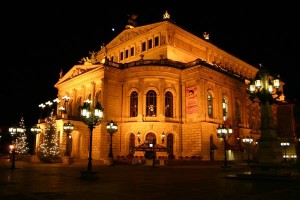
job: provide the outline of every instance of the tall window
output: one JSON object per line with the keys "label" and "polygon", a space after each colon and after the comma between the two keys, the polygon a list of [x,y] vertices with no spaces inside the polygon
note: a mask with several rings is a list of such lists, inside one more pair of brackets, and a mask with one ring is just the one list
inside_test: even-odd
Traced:
{"label": "tall window", "polygon": [[146,116],[150,116],[154,117],[156,116],[157,108],[157,99],[156,92],[152,90],[151,90],[147,92],[146,97]]}
{"label": "tall window", "polygon": [[154,47],[159,46],[159,37],[157,35],[154,39]]}
{"label": "tall window", "polygon": [[237,99],[236,98],[235,104],[235,108],[236,112],[235,117],[236,115],[236,124],[238,127],[241,123],[241,104],[239,100]]}
{"label": "tall window", "polygon": [[146,42],[142,42],[142,52],[146,51]]}
{"label": "tall window", "polygon": [[166,92],[165,97],[165,116],[168,117],[173,117],[173,96],[171,92]]}
{"label": "tall window", "polygon": [[223,96],[222,103],[223,117],[223,121],[226,121],[228,117],[228,102],[226,98],[224,97]]}
{"label": "tall window", "polygon": [[152,49],[152,39],[149,39],[148,42],[148,49]]}
{"label": "tall window", "polygon": [[130,51],[130,53],[131,51],[130,56],[134,56],[134,47],[131,47]]}
{"label": "tall window", "polygon": [[207,97],[208,112],[208,116],[209,118],[213,118],[213,100],[212,95],[209,91]]}
{"label": "tall window", "polygon": [[131,93],[130,98],[130,117],[137,117],[138,113],[138,93],[135,91]]}

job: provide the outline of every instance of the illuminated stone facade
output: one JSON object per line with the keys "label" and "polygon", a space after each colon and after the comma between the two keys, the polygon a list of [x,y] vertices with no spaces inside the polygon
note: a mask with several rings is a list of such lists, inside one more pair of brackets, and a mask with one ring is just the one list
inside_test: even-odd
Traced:
{"label": "illuminated stone facade", "polygon": [[[113,136],[113,153],[115,158],[122,156],[134,155],[134,147],[147,142],[147,134],[154,134],[157,144],[165,146],[169,156],[176,159],[189,158],[208,160],[222,160],[224,155],[223,142],[216,134],[216,128],[221,124],[232,125],[234,131],[233,136],[229,139],[230,149],[228,153],[228,160],[241,159],[241,153],[239,149],[240,138],[251,135],[256,141],[259,137],[260,113],[258,103],[251,103],[246,92],[248,85],[244,82],[254,77],[258,69],[212,44],[206,33],[204,38],[197,37],[171,22],[169,18],[160,22],[148,25],[137,27],[130,26],[97,52],[90,52],[89,57],[84,57],[79,64],[74,66],[66,73],[62,74],[55,86],[58,90],[58,99],[60,99],[67,94],[71,99],[67,102],[61,101],[57,107],[66,105],[66,115],[57,110],[57,126],[60,131],[61,150],[65,149],[66,134],[63,133],[63,123],[70,121],[76,127],[72,133],[72,146],[71,157],[78,159],[84,159],[88,158],[89,140],[89,131],[87,127],[80,119],[80,107],[86,99],[90,99],[94,103],[98,100],[104,108],[104,118],[101,124],[94,129],[93,134],[92,158],[98,160],[103,160],[107,159],[110,141],[109,134],[106,129],[106,123],[113,119],[118,125],[118,130]],[[164,143],[162,139],[162,133],[165,133]]]}

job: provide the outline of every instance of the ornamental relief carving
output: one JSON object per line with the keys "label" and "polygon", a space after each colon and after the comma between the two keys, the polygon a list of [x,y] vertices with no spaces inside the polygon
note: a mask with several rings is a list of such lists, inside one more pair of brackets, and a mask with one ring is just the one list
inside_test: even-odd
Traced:
{"label": "ornamental relief carving", "polygon": [[121,44],[122,43],[127,42],[125,41],[131,40],[136,37],[140,35],[145,33],[154,28],[155,27],[150,27],[152,28],[147,28],[133,31],[125,33],[121,36],[117,40],[113,42],[111,47],[113,47]]}

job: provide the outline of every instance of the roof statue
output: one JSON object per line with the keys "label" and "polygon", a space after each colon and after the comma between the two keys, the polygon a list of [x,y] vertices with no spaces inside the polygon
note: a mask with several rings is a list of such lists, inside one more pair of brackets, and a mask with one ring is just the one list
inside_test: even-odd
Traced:
{"label": "roof statue", "polygon": [[169,15],[168,11],[165,11],[164,15],[163,13],[163,19],[166,20],[170,19],[170,13]]}
{"label": "roof statue", "polygon": [[98,62],[96,56],[97,52],[93,51],[89,51],[89,57],[84,57],[78,62],[85,65],[88,64],[96,64]]}
{"label": "roof statue", "polygon": [[127,16],[129,16],[128,22],[127,20],[128,24],[124,27],[127,29],[134,28],[138,25],[137,24],[136,20],[138,16],[137,14],[132,14]]}

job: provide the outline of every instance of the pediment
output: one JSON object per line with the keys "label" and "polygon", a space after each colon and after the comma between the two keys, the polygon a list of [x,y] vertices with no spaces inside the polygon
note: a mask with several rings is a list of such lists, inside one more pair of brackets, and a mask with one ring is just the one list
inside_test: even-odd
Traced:
{"label": "pediment", "polygon": [[110,49],[115,47],[129,40],[131,40],[135,38],[152,30],[153,29],[163,25],[170,22],[163,21],[165,22],[160,22],[148,25],[138,27],[129,29],[127,29],[122,32],[110,42],[105,46],[109,49]]}
{"label": "pediment", "polygon": [[99,67],[99,65],[88,64],[84,64],[82,65],[74,65],[67,73],[63,75],[62,72],[61,72],[59,80],[55,85],[57,85],[73,78],[80,75],[92,70]]}

